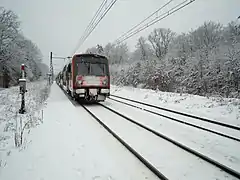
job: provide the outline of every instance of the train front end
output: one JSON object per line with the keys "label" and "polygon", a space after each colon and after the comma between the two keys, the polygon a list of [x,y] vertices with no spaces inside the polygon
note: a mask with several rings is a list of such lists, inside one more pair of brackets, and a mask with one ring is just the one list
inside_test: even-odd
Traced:
{"label": "train front end", "polygon": [[82,99],[89,102],[95,101],[97,102],[101,101],[105,101],[108,96],[110,96],[110,81],[109,66],[108,59],[104,56],[93,54],[78,54],[80,55],[75,55],[74,60],[73,72],[74,72],[75,76],[73,79],[76,81],[74,82],[75,88],[75,95],[78,99]]}

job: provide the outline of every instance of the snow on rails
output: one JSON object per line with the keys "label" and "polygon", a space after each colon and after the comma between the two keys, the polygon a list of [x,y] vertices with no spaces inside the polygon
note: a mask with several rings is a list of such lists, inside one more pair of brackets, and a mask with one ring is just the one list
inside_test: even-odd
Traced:
{"label": "snow on rails", "polygon": [[[227,176],[231,179],[240,179],[240,173],[236,169],[229,166],[215,159],[208,156],[203,153],[198,151],[190,146],[182,143],[169,137],[165,134],[161,133],[153,128],[145,125],[136,120],[125,115],[121,112],[117,110],[112,109],[110,105],[108,106],[98,103],[93,106],[88,106],[84,104],[78,104],[78,102],[69,98],[72,103],[76,106],[82,107],[100,124],[110,133],[150,170],[160,179],[168,179],[183,178],[190,179],[194,177],[194,179],[202,179],[198,175],[203,175],[204,179],[212,178],[225,179]],[[174,166],[180,166],[182,171],[184,168],[184,163],[186,166],[186,172],[177,172],[175,175],[171,173],[169,169],[171,164],[161,160],[161,164],[156,160],[161,157],[162,159],[165,156],[169,157],[174,152],[174,157],[178,159],[177,165],[172,164],[174,167],[172,168],[179,169]],[[157,157],[149,156],[149,151],[158,151]],[[68,97],[71,97],[71,93],[68,93],[62,85],[59,82],[58,84],[65,92]],[[135,142],[137,138],[142,135],[147,141],[141,141]],[[192,127],[207,131],[208,130],[196,125],[193,125],[189,127]],[[166,145],[171,147],[172,152],[163,150],[165,148],[167,149]],[[145,111],[147,109],[139,105],[138,109]],[[211,173],[202,174],[208,169],[211,169]],[[214,132],[208,131],[217,135],[221,136],[223,134]],[[118,124],[113,124],[119,118]],[[193,163],[189,169],[188,163]],[[183,151],[184,155],[178,154]],[[173,120],[178,122],[176,118],[173,118]],[[156,145],[164,144],[162,147]],[[173,159],[169,159],[169,161],[176,161]],[[131,135],[127,132],[127,131],[131,131]],[[115,114],[115,116],[109,114],[111,113]],[[230,137],[231,141],[235,139]],[[187,177],[183,174],[188,174],[188,177]],[[236,131],[236,127],[232,128]],[[133,132],[131,128],[135,129]],[[224,137],[229,138],[228,135]],[[146,137],[150,138],[148,141]],[[126,101],[124,104],[127,105]],[[182,122],[184,124],[188,124],[183,122]],[[142,149],[143,146],[145,150]],[[89,99],[86,100],[89,102]],[[189,161],[186,159],[189,158]],[[125,125],[121,125],[125,123]],[[144,132],[143,134],[140,132]],[[183,156],[185,159],[183,160]]]}

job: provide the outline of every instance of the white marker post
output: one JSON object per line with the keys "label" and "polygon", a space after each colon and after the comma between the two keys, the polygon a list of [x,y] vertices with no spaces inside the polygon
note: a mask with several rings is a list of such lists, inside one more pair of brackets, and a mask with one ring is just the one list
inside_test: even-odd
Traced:
{"label": "white marker post", "polygon": [[20,93],[22,96],[21,106],[19,112],[20,114],[24,114],[26,112],[25,107],[25,92],[27,91],[26,89],[26,85],[25,70],[25,66],[23,63],[21,66],[21,72],[22,76],[19,80],[20,89]]}

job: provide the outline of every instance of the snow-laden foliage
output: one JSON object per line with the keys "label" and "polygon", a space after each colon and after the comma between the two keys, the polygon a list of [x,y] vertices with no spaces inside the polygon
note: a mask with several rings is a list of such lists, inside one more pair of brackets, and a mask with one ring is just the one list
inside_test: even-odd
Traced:
{"label": "snow-laden foliage", "polygon": [[104,55],[108,57],[110,61],[111,64],[121,64],[129,60],[129,52],[127,44],[116,45],[114,44],[109,43],[103,48],[102,46],[98,45],[95,47],[94,47],[87,49],[86,53],[95,53]]}
{"label": "snow-laden foliage", "polygon": [[17,16],[11,10],[7,10],[0,6],[0,65],[0,75],[4,75],[5,79],[12,85],[16,84],[18,79],[20,76],[20,65],[25,63],[27,76],[30,80],[35,80],[39,78],[42,74],[42,55],[39,49],[34,43],[23,36],[20,31],[20,23]]}
{"label": "snow-laden foliage", "polygon": [[37,81],[35,82],[27,83],[27,88],[28,92],[27,92],[25,97],[26,101],[26,113],[22,115],[18,113],[21,103],[21,96],[19,93],[19,88],[18,86],[7,89],[0,91],[0,99],[1,103],[0,108],[0,150],[1,148],[0,157],[0,161],[6,161],[2,158],[9,153],[7,152],[15,146],[18,147],[24,147],[26,135],[30,131],[32,127],[35,127],[40,124],[43,120],[43,110],[44,103],[48,96],[50,91],[50,87],[48,86],[46,81]]}
{"label": "snow-laden foliage", "polygon": [[112,84],[130,85],[136,87],[140,86],[145,88],[156,89],[164,91],[187,93],[202,95],[220,95],[226,97],[240,97],[240,25],[236,22],[231,22],[226,26],[211,21],[205,23],[196,29],[189,32],[177,35],[169,29],[159,28],[155,29],[148,37],[140,37],[137,42],[136,48],[134,52],[129,52],[128,48],[126,44],[121,45],[117,45],[109,43],[103,49],[101,53],[109,57],[111,65]]}

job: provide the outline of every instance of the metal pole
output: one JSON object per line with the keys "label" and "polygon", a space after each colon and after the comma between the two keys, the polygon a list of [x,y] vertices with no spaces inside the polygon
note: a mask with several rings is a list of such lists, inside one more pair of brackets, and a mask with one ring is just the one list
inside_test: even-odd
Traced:
{"label": "metal pole", "polygon": [[50,52],[50,73],[52,77],[51,78],[51,85],[53,82],[53,77],[54,79],[53,74],[53,65],[52,58],[53,60],[52,52]]}
{"label": "metal pole", "polygon": [[22,93],[22,99],[20,111],[22,111],[19,113],[24,114],[25,112],[25,93]]}
{"label": "metal pole", "polygon": [[54,57],[52,52],[50,52],[50,71],[48,75],[49,77],[48,78],[50,82],[50,84],[52,84],[54,80],[54,76],[53,63],[53,59],[63,59],[65,63],[66,58],[67,59],[73,58],[71,57],[62,57],[56,56]]}

